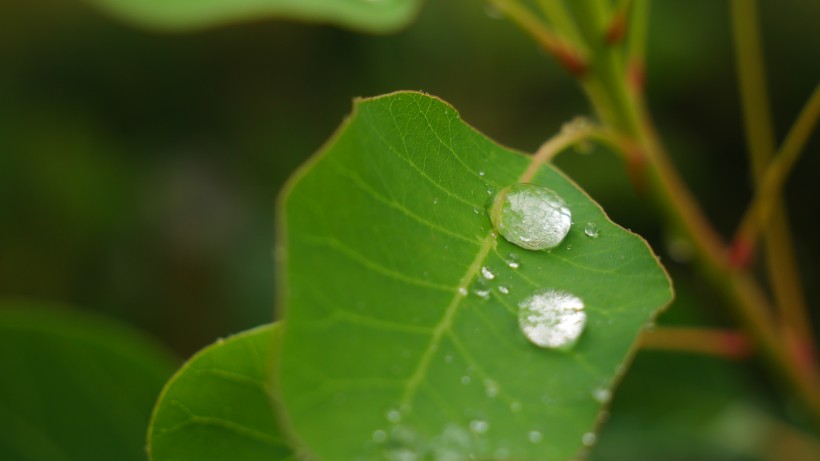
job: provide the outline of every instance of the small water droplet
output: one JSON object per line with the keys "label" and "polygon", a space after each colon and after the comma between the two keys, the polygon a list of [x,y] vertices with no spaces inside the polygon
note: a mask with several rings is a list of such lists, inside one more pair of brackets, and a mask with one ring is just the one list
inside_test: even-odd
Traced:
{"label": "small water droplet", "polygon": [[599,232],[598,227],[595,223],[591,222],[588,222],[585,227],[584,230],[585,235],[591,238],[596,238],[599,236]]}
{"label": "small water droplet", "polygon": [[481,269],[481,274],[484,279],[488,280],[492,280],[495,278],[495,274],[493,273],[491,269],[484,265]]}
{"label": "small water droplet", "polygon": [[546,348],[569,349],[574,345],[582,333],[586,320],[583,301],[572,293],[550,289],[539,291],[519,303],[519,326],[526,337],[535,345]]}
{"label": "small water droplet", "polygon": [[475,214],[477,215],[480,214],[480,210],[477,208],[473,208],[474,215]]}
{"label": "small water droplet", "polygon": [[485,175],[485,171],[483,170],[479,170],[478,172],[479,176],[483,176],[482,177]]}
{"label": "small water droplet", "polygon": [[487,421],[479,420],[472,420],[469,424],[470,430],[477,434],[483,434],[487,432],[489,428],[489,424]]}
{"label": "small water droplet", "polygon": [[542,441],[543,437],[540,431],[534,430],[533,430],[528,433],[528,438],[531,443],[539,443]]}
{"label": "small water droplet", "polygon": [[372,435],[372,438],[374,442],[381,443],[385,441],[387,437],[387,433],[383,430],[379,429],[379,430],[374,431]]}
{"label": "small water droplet", "polygon": [[486,395],[491,398],[495,398],[499,391],[498,386],[496,382],[490,379],[486,379],[484,382]]}
{"label": "small water droplet", "polygon": [[466,375],[465,375],[461,377],[460,382],[464,385],[470,384],[471,380],[470,376]]}
{"label": "small water droplet", "polygon": [[503,294],[509,294],[509,289],[508,287],[504,285],[501,285],[498,287],[498,291]]}
{"label": "small water droplet", "polygon": [[593,394],[594,399],[600,403],[604,403],[608,402],[611,398],[611,391],[607,388],[603,387],[599,387],[594,390],[592,394]]}
{"label": "small water droplet", "polygon": [[444,358],[445,363],[452,363],[453,359],[453,356],[450,354],[446,354]]}
{"label": "small water droplet", "polygon": [[433,199],[433,204],[436,205],[439,203],[439,197],[438,199],[437,197]]}
{"label": "small water droplet", "polygon": [[468,293],[468,291],[466,287],[461,286],[461,287],[458,288],[458,293],[463,296],[466,296]]}
{"label": "small water droplet", "polygon": [[490,290],[486,289],[475,289],[473,292],[475,295],[484,300],[486,300],[490,298]]}
{"label": "small water droplet", "polygon": [[520,266],[520,261],[518,255],[514,253],[510,253],[507,260],[506,259],[506,263],[510,268],[514,269],[518,269]]}
{"label": "small water droplet", "polygon": [[492,187],[488,187],[486,190],[487,194],[491,196],[492,196],[495,191]]}
{"label": "small water droplet", "polygon": [[597,437],[595,433],[591,432],[586,432],[582,437],[582,441],[583,445],[589,447],[593,445],[594,445],[597,440]]}
{"label": "small water droplet", "polygon": [[495,229],[508,241],[520,247],[531,250],[542,250],[556,247],[565,238],[572,224],[570,211],[563,199],[553,191],[545,187],[532,184],[515,184],[504,189],[497,195],[490,209],[491,220]]}
{"label": "small water droplet", "polygon": [[398,423],[401,419],[401,413],[396,409],[391,409],[386,413],[386,417],[389,422],[394,423]]}
{"label": "small water droplet", "polygon": [[517,401],[513,401],[510,405],[510,409],[511,411],[516,413],[520,411],[522,408],[522,407],[521,403]]}

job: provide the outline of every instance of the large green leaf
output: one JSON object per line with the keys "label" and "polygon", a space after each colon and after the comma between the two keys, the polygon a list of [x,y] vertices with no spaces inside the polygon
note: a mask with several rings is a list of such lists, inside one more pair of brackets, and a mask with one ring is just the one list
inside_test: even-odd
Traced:
{"label": "large green leaf", "polygon": [[202,350],[183,366],[167,384],[156,406],[149,433],[149,451],[154,461],[205,461],[209,460],[254,461],[262,460],[281,461],[291,459],[292,451],[282,436],[272,408],[268,372],[273,362],[272,347],[279,328],[275,325],[266,325],[222,340]]}
{"label": "large green leaf", "polygon": [[388,32],[406,25],[417,12],[421,0],[88,0],[115,15],[137,24],[164,29],[179,30],[198,29],[228,23],[271,17],[292,18],[317,22],[324,22],[372,32]]}
{"label": "large green leaf", "polygon": [[[300,440],[321,460],[482,459],[563,460],[572,458],[593,442],[597,418],[645,323],[673,297],[668,278],[643,240],[612,223],[584,192],[550,166],[539,166],[530,182],[549,187],[565,199],[575,222],[564,242],[550,251],[527,251],[494,235],[485,208],[493,192],[520,181],[533,159],[498,146],[462,122],[454,109],[436,98],[410,91],[355,102],[355,112],[326,147],[294,177],[282,196],[280,256],[287,289],[283,301],[287,314],[283,334],[279,379],[285,413]],[[529,343],[518,328],[517,303],[543,287],[569,291],[584,300],[588,314],[587,329],[571,351],[544,350]],[[597,239],[584,235],[587,222],[598,226]],[[482,278],[483,267],[496,274],[492,281]],[[510,255],[518,260],[518,269],[509,266]]]}
{"label": "large green leaf", "polygon": [[36,302],[2,302],[0,306],[0,441],[0,459],[20,461],[80,461],[145,461],[145,432],[153,403],[174,367],[166,352],[140,334],[118,323],[74,311],[41,308]]}

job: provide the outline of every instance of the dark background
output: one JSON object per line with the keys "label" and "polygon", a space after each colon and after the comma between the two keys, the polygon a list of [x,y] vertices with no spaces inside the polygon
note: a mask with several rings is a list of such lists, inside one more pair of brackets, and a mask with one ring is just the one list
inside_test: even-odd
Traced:
{"label": "dark background", "polygon": [[[406,30],[390,36],[367,36],[336,28],[283,21],[262,21],[179,35],[154,33],[129,27],[80,2],[7,0],[0,3],[0,295],[53,300],[118,318],[150,332],[184,357],[216,338],[272,320],[275,294],[273,255],[275,196],[287,176],[328,138],[351,108],[351,99],[403,89],[423,90],[451,102],[468,122],[504,145],[530,152],[574,115],[589,115],[590,109],[575,83],[508,21],[493,19],[473,0],[428,1],[418,21]],[[750,193],[726,1],[653,2],[648,75],[650,103],[674,159],[721,232],[730,236],[749,199]],[[820,2],[792,0],[761,2],[774,115],[780,139],[820,77]],[[674,236],[665,235],[646,198],[635,194],[613,155],[597,151],[589,156],[566,154],[557,163],[602,203],[615,221],[646,236],[665,261],[670,262],[665,246]],[[811,306],[817,304],[818,246],[818,141],[813,140],[786,189],[801,266]],[[709,321],[723,322],[720,300],[693,278],[687,265],[669,262],[682,299],[664,318],[686,309]]]}

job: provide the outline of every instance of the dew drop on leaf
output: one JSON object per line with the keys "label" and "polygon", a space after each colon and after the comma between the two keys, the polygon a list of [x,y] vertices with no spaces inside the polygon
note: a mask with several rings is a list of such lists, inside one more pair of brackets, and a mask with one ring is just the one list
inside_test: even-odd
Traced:
{"label": "dew drop on leaf", "polygon": [[506,240],[520,247],[531,250],[542,250],[556,247],[565,238],[572,224],[571,217],[571,212],[562,198],[552,190],[542,186],[531,184],[516,184],[503,189],[497,195],[490,209],[490,215],[493,226]]}
{"label": "dew drop on leaf", "polygon": [[591,238],[596,238],[599,236],[599,232],[598,227],[595,223],[591,222],[590,222],[585,225],[584,231],[585,235]]}
{"label": "dew drop on leaf", "polygon": [[593,394],[594,399],[600,403],[604,403],[608,402],[611,398],[611,391],[607,388],[602,387],[594,389]]}
{"label": "dew drop on leaf", "polygon": [[373,432],[372,437],[373,441],[378,443],[382,443],[386,440],[387,436],[386,432],[380,429]]}
{"label": "dew drop on leaf", "polygon": [[504,285],[501,285],[498,287],[498,291],[503,294],[509,294],[509,289],[508,287]]}
{"label": "dew drop on leaf", "polygon": [[528,433],[528,438],[531,443],[540,443],[543,437],[541,433],[542,432],[536,431],[538,430],[533,430]]}
{"label": "dew drop on leaf", "polygon": [[489,428],[489,424],[487,421],[479,420],[472,420],[469,425],[471,431],[477,434],[482,434],[486,433]]}
{"label": "dew drop on leaf", "polygon": [[558,290],[549,289],[539,291],[519,303],[519,325],[522,331],[529,341],[542,348],[569,349],[574,345],[582,333],[586,320],[583,301],[573,294]]}
{"label": "dew drop on leaf", "polygon": [[582,441],[583,445],[589,447],[595,444],[597,437],[594,433],[590,432],[586,432],[582,437]]}
{"label": "dew drop on leaf", "polygon": [[481,274],[484,279],[488,280],[492,280],[496,277],[495,276],[494,272],[489,268],[487,266],[483,266],[481,269]]}
{"label": "dew drop on leaf", "polygon": [[401,414],[398,410],[394,409],[390,409],[386,414],[386,417],[389,422],[394,423],[398,423],[401,419]]}

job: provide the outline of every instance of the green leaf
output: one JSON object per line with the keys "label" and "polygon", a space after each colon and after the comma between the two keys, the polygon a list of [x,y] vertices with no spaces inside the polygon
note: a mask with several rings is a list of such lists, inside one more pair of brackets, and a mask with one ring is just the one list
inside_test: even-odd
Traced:
{"label": "green leaf", "polygon": [[262,460],[283,461],[292,457],[292,451],[282,436],[272,408],[268,371],[274,360],[272,349],[278,330],[277,325],[265,325],[219,341],[201,351],[185,364],[167,384],[155,408],[149,432],[149,452],[153,461]]}
{"label": "green leaf", "polygon": [[[532,158],[498,146],[462,122],[454,109],[440,100],[420,93],[405,92],[356,101],[354,113],[325,148],[295,176],[282,196],[280,260],[286,283],[286,321],[283,331],[279,379],[285,413],[300,440],[321,460],[466,459],[570,460],[593,441],[596,420],[645,323],[673,298],[668,278],[643,240],[609,221],[600,208],[579,188],[550,166],[539,166],[530,182],[549,187],[567,201],[574,223],[563,243],[549,251],[526,251],[494,235],[486,209],[493,192],[519,181],[532,164]],[[518,326],[517,303],[546,287],[568,291],[584,300],[588,317],[586,328],[575,347],[567,352],[537,348],[526,340]],[[598,238],[587,237],[583,229],[588,222],[598,226]],[[482,278],[483,267],[496,275],[491,281]],[[519,268],[509,267],[510,255],[518,260]]]}
{"label": "green leaf", "polygon": [[45,309],[35,303],[7,301],[0,303],[0,448],[0,459],[26,461],[78,461],[145,460],[145,432],[153,403],[159,394],[163,383],[171,375],[174,365],[165,351],[139,333],[118,323],[87,314],[69,310]]}
{"label": "green leaf", "polygon": [[329,23],[370,32],[389,32],[405,26],[412,20],[420,6],[420,0],[88,0],[114,15],[139,25],[172,30],[185,30],[198,29],[236,22],[272,17],[290,18],[322,23]]}

